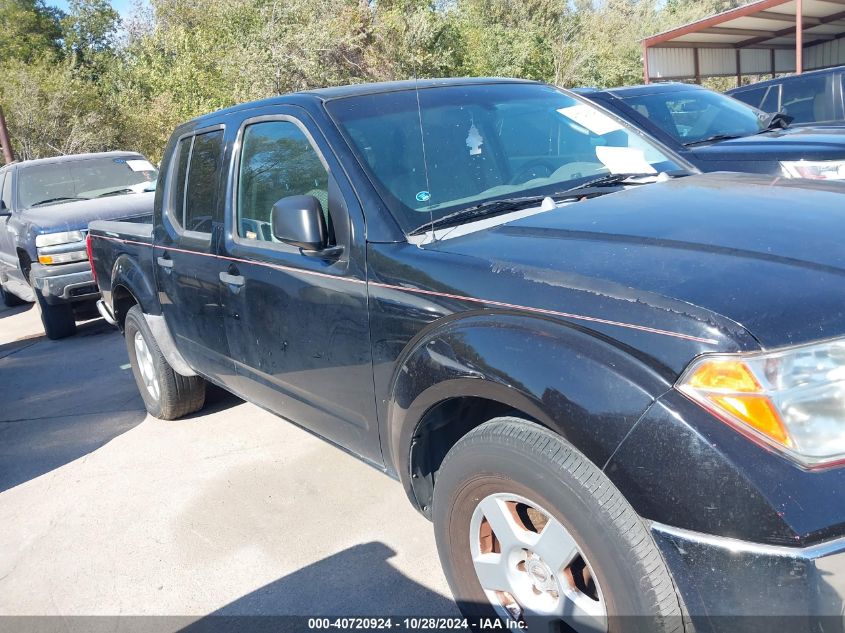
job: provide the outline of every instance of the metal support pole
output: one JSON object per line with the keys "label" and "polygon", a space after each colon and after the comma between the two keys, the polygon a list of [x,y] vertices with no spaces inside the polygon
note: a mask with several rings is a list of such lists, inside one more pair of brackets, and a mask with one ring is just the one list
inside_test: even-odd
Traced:
{"label": "metal support pole", "polygon": [[695,84],[701,84],[702,77],[700,71],[700,65],[699,48],[695,47],[693,50],[694,72],[695,80]]}
{"label": "metal support pole", "polygon": [[14,155],[13,153],[6,123],[2,108],[0,106],[0,146],[1,144],[5,163],[10,165],[14,160]]}
{"label": "metal support pole", "polygon": [[803,71],[803,0],[796,0],[796,74],[801,74]]}

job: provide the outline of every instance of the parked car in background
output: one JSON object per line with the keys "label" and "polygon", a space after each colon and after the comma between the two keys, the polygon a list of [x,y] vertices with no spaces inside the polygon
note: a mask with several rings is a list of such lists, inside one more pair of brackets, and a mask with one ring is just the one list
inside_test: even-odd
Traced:
{"label": "parked car in background", "polygon": [[683,612],[688,609],[699,633],[765,631],[816,632],[829,620],[841,627],[845,589],[845,283],[843,185],[735,173],[703,174],[629,124],[576,95],[534,82],[463,79],[348,86],[288,95],[209,114],[178,127],[165,149],[152,224],[93,221],[88,237],[104,315],[123,330],[132,371],[149,414],[171,420],[202,408],[208,381],[295,422],[401,481],[412,504],[433,522],[440,558],[457,603],[468,618],[496,617],[529,629],[666,633],[684,630]]}
{"label": "parked car in background", "polygon": [[845,125],[845,65],[834,68],[807,72],[797,75],[790,75],[739,87],[726,91],[727,94],[765,112],[782,112],[792,118],[791,126],[812,125]]}
{"label": "parked car in background", "polygon": [[28,301],[37,302],[46,335],[53,340],[74,334],[76,319],[96,316],[95,303],[99,296],[86,253],[87,224],[94,219],[127,219],[150,220],[158,171],[144,156],[129,151],[72,155],[14,163],[0,170],[0,296],[7,307]]}
{"label": "parked car in background", "polygon": [[677,83],[660,83],[604,90],[580,89],[580,93],[626,119],[669,147],[703,171],[734,171],[769,174],[791,178],[796,177],[845,180],[845,128],[830,128],[790,127],[788,118],[778,114],[768,114],[725,95],[696,85]]}

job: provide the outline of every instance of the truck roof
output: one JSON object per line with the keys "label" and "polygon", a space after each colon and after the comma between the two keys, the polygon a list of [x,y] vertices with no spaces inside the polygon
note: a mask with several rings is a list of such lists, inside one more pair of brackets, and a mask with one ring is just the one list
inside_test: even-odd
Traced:
{"label": "truck roof", "polygon": [[178,127],[192,123],[196,123],[230,113],[263,106],[293,103],[309,97],[321,101],[327,101],[332,99],[401,91],[406,90],[462,85],[518,83],[539,83],[533,80],[488,77],[484,78],[470,78],[443,78],[364,83],[305,90],[251,102],[240,104],[205,114],[184,123]]}
{"label": "truck roof", "polygon": [[589,87],[575,89],[575,92],[583,95],[598,94],[609,94],[623,96],[670,93],[676,92],[682,90],[708,90],[701,85],[678,82],[659,82],[657,83],[645,84],[601,89]]}

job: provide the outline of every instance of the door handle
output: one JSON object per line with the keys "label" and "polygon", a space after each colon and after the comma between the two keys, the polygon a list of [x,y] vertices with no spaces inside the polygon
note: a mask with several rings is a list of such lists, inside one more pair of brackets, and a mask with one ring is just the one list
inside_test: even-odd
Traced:
{"label": "door handle", "polygon": [[230,286],[243,286],[245,282],[245,278],[240,275],[233,275],[226,272],[220,272],[219,277],[220,281]]}
{"label": "door handle", "polygon": [[173,261],[169,258],[159,256],[156,261],[158,265],[163,268],[168,269],[172,269],[173,265]]}

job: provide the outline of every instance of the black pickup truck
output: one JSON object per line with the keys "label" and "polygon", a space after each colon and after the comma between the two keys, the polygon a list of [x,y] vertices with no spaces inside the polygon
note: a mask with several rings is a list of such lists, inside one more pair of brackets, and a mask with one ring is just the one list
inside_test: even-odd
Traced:
{"label": "black pickup truck", "polygon": [[152,225],[92,222],[88,238],[105,314],[124,331],[133,372],[150,414],[170,420],[202,408],[206,383],[214,383],[325,438],[402,482],[411,503],[433,521],[441,561],[458,604],[473,625],[488,615],[533,630],[620,631],[842,631],[845,600],[845,362],[845,188],[838,183],[723,173],[703,174],[611,113],[576,95],[537,83],[512,80],[431,80],[322,89],[285,96],[209,114],[178,127],[165,150]]}

